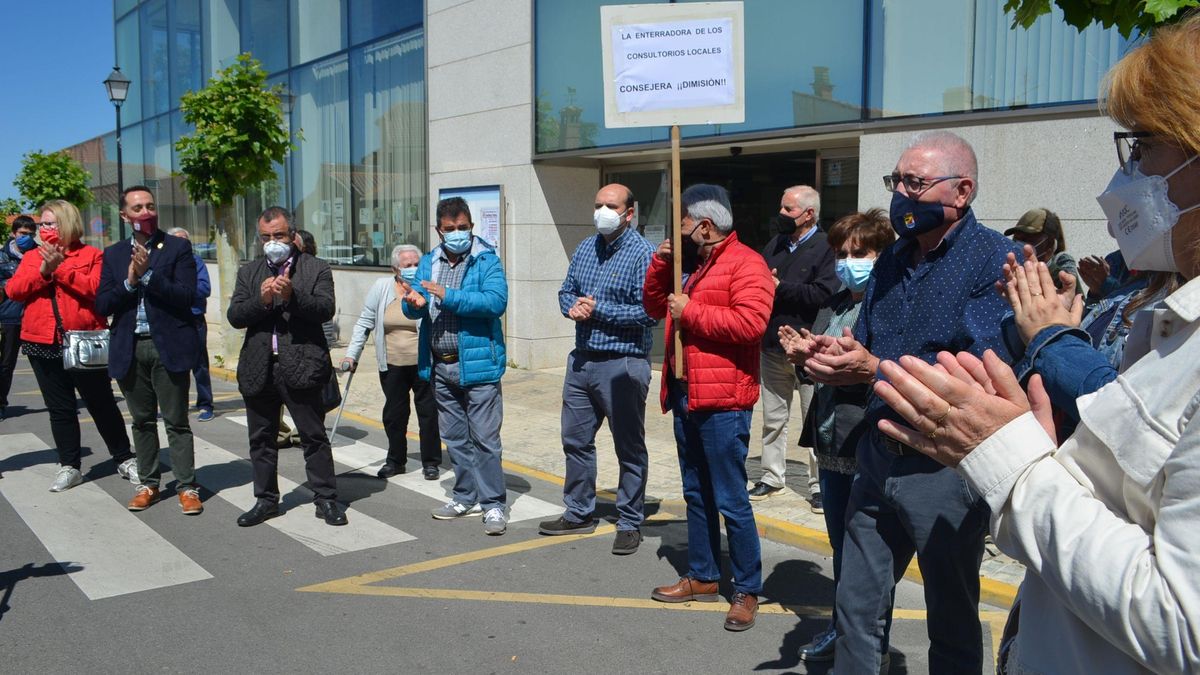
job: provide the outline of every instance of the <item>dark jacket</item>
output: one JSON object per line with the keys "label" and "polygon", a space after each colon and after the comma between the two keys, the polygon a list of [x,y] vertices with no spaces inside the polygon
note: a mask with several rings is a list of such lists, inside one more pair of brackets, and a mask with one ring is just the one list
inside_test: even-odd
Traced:
{"label": "dark jacket", "polygon": [[24,304],[8,297],[6,287],[8,282],[14,275],[21,262],[22,258],[11,250],[14,240],[10,239],[0,245],[0,291],[3,291],[3,296],[0,300],[0,324],[9,325],[20,325],[22,321],[22,316],[24,309]]}
{"label": "dark jacket", "polygon": [[159,230],[146,243],[149,252],[149,280],[135,286],[132,292],[125,288],[133,248],[131,240],[122,240],[107,247],[103,253],[100,281],[96,299],[97,314],[112,317],[109,356],[109,375],[118,380],[125,378],[134,356],[134,337],[139,299],[144,298],[147,318],[150,325],[152,339],[164,367],[170,372],[189,372],[195,366],[199,350],[198,339],[191,312],[196,290],[196,267],[190,242],[184,238],[169,236]]}
{"label": "dark jacket", "polygon": [[[852,473],[859,438],[870,429],[864,422],[865,411],[871,385],[865,383],[846,386],[817,385],[802,428],[800,445],[814,448],[821,468],[850,468],[847,472]],[[820,310],[811,329],[814,334],[824,334],[829,327],[835,309],[851,309],[853,301],[848,290],[843,290],[832,297]],[[831,438],[827,438],[818,433],[818,427],[832,418]],[[808,381],[800,367],[796,370],[802,379]],[[830,462],[824,458],[838,458]]]}
{"label": "dark jacket", "polygon": [[264,306],[260,299],[260,288],[266,277],[275,275],[263,256],[241,267],[238,273],[235,290],[229,303],[227,318],[234,328],[245,328],[246,332],[237,367],[238,387],[244,397],[258,396],[268,387],[273,331],[278,334],[278,357],[276,365],[287,387],[299,390],[316,388],[328,383],[332,374],[332,365],[322,323],[333,318],[335,301],[332,272],[326,262],[303,252],[297,252],[289,271],[293,289],[291,300],[284,304],[277,296],[271,306]]}
{"label": "dark jacket", "polygon": [[837,291],[841,284],[835,273],[836,256],[827,243],[825,233],[818,230],[791,253],[788,246],[789,235],[779,234],[772,238],[761,252],[769,268],[777,271],[780,282],[776,289],[771,317],[762,341],[762,349],[781,352],[777,332],[782,325],[789,325],[798,330],[811,327],[821,306]]}

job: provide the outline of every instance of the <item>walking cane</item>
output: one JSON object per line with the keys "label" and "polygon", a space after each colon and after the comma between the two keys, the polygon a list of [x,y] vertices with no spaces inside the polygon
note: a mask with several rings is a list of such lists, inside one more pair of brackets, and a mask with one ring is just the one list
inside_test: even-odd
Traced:
{"label": "walking cane", "polygon": [[343,373],[348,370],[349,372],[344,390],[342,394],[342,400],[329,435],[329,442],[332,447],[348,397],[349,390],[356,370],[349,369],[349,366],[345,366],[342,369]]}

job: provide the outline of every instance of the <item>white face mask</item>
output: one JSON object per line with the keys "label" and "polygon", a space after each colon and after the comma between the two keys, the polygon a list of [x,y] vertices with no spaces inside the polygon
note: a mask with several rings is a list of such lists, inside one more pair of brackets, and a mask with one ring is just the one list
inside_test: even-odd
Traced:
{"label": "white face mask", "polygon": [[1170,234],[1181,215],[1197,208],[1199,204],[1180,210],[1168,197],[1168,179],[1198,158],[1197,154],[1164,176],[1145,176],[1136,164],[1130,175],[1126,175],[1121,169],[1117,170],[1108,187],[1097,199],[1108,220],[1108,231],[1116,240],[1129,268],[1134,270],[1177,272]]}
{"label": "white face mask", "polygon": [[278,265],[288,258],[293,247],[289,244],[284,242],[272,240],[263,245],[263,250],[266,257],[272,264]]}
{"label": "white face mask", "polygon": [[595,210],[593,218],[595,226],[599,233],[606,236],[611,234],[620,228],[623,212],[618,213],[605,205]]}

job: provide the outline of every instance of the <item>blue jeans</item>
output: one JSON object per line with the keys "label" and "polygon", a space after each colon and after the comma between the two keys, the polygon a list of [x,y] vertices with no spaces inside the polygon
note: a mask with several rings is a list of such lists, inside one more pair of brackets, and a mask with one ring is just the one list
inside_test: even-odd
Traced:
{"label": "blue jeans", "polygon": [[644,518],[644,502],[648,464],[644,425],[646,401],[650,379],[650,364],[645,357],[596,354],[574,351],[568,356],[561,415],[561,433],[566,463],[564,490],[565,518],[572,522],[584,522],[591,518],[595,505],[597,472],[595,436],[606,417],[612,434],[619,467],[617,503],[619,530],[638,530]]}
{"label": "blue jeans", "polygon": [[438,422],[442,440],[445,444],[455,470],[455,480],[452,496],[455,501],[466,506],[478,504],[486,511],[492,508],[504,508],[506,503],[506,490],[501,461],[502,449],[500,434],[503,414],[501,386],[498,382],[461,386],[459,364],[435,362],[433,372],[434,390],[439,416]]}
{"label": "blue jeans", "polygon": [[[895,586],[915,553],[924,582],[930,673],[979,673],[982,669],[982,632],[978,614],[980,565],[989,510],[954,470],[937,465],[924,456],[893,456],[888,473],[880,479],[860,472],[851,486],[840,572],[849,583],[837,585],[836,615],[839,637],[836,646],[836,673],[877,672]],[[868,452],[887,452],[868,447]]]}
{"label": "blue jeans", "polygon": [[669,402],[674,415],[674,428],[681,471],[684,497],[687,508],[689,578],[709,582],[720,580],[721,516],[724,517],[735,591],[758,595],[762,588],[762,570],[760,544],[754,515],[748,495],[745,462],[747,457],[752,410],[740,410],[689,412],[686,388],[672,380],[669,391]]}
{"label": "blue jeans", "polygon": [[207,349],[207,323],[204,315],[194,316],[199,342],[200,350],[197,363],[192,371],[196,386],[196,408],[212,411],[213,407],[212,390],[209,368],[209,361]]}
{"label": "blue jeans", "polygon": [[[823,499],[824,517],[831,547],[833,551],[833,567],[835,590],[840,583],[842,556],[845,534],[845,522],[855,475],[820,469],[819,477]],[[880,654],[887,653],[890,645],[891,611],[889,610],[886,619],[880,647]],[[830,629],[837,630],[836,611],[830,621]],[[894,591],[889,607],[894,605]]]}

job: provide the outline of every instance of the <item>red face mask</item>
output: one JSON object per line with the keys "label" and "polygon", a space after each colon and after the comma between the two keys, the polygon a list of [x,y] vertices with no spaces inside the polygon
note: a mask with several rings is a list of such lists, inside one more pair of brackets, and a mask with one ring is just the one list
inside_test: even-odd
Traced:
{"label": "red face mask", "polygon": [[39,230],[39,236],[43,242],[55,246],[60,242],[59,232],[58,232],[57,228],[41,227]]}
{"label": "red face mask", "polygon": [[131,221],[134,231],[139,232],[147,236],[152,236],[158,229],[158,218],[156,213],[152,212],[144,212],[140,219]]}

